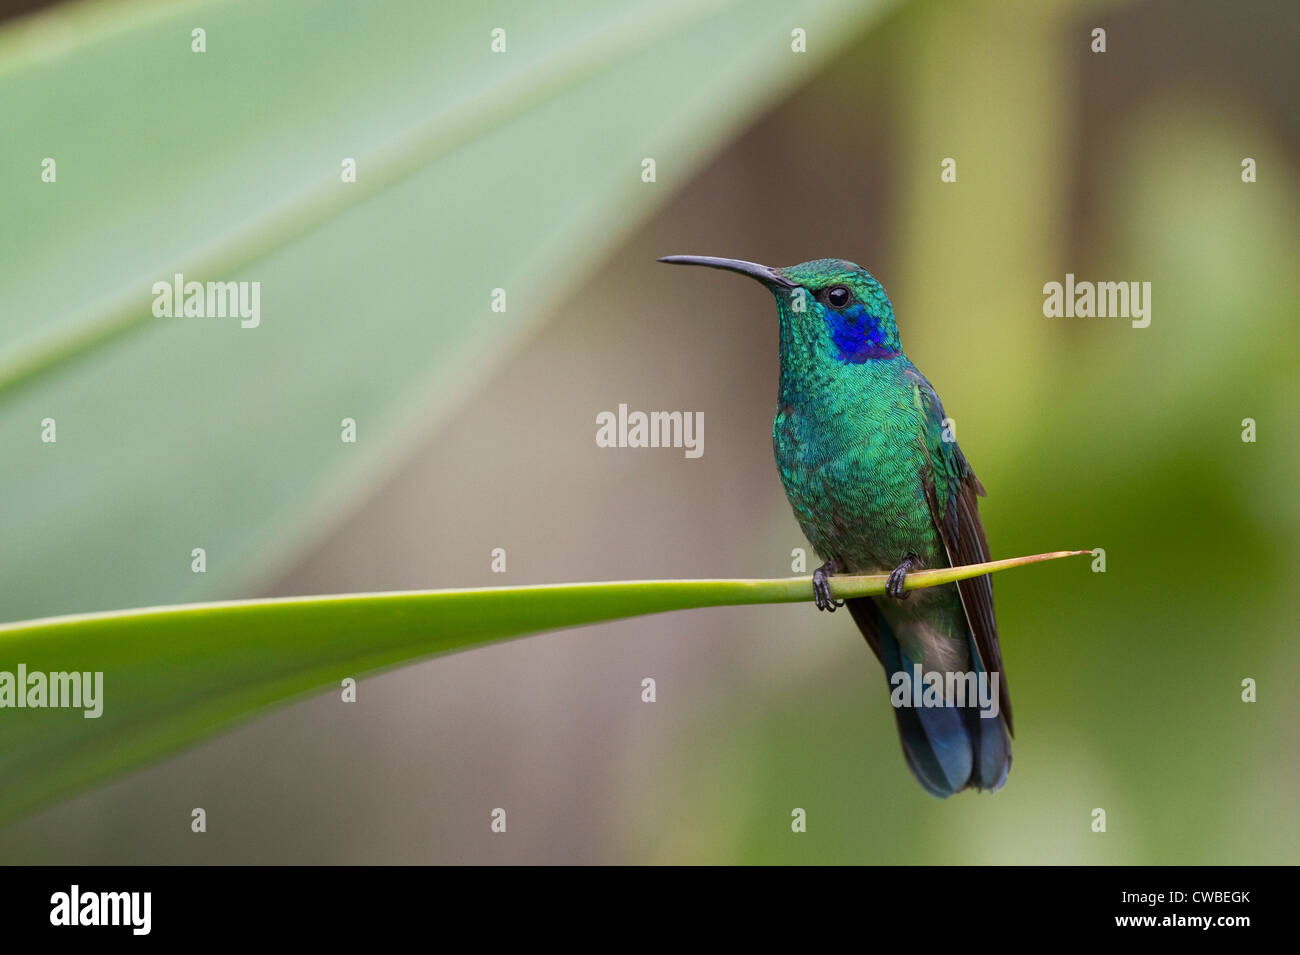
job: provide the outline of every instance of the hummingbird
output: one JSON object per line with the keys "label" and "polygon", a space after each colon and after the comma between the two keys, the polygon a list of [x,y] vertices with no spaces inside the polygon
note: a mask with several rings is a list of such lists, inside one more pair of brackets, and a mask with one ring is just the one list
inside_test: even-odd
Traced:
{"label": "hummingbird", "polygon": [[[1000,653],[990,576],[911,591],[903,589],[909,571],[986,562],[990,554],[976,500],[986,493],[957,443],[937,392],[902,350],[892,304],[883,286],[865,269],[847,260],[819,259],[780,269],[736,259],[674,254],[659,261],[726,270],[755,278],[775,296],[779,323],[780,375],[772,434],[777,470],[799,525],[823,562],[812,575],[817,609],[831,612],[844,604],[888,677],[902,751],[912,772],[927,792],[942,798],[967,788],[993,791],[1004,785],[1011,761],[1012,714]],[[887,574],[886,596],[836,601],[827,579],[837,574]],[[972,688],[982,682],[984,699]]]}

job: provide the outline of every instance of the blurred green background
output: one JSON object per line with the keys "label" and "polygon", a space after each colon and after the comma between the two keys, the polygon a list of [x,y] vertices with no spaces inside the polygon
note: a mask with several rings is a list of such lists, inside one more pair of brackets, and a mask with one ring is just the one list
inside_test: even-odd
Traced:
{"label": "blurred green background", "polygon": [[[460,4],[61,4],[0,28],[0,124],[9,129],[0,158],[0,447],[5,448],[4,619],[207,598],[630,578],[787,575],[800,537],[770,458],[777,336],[770,297],[738,279],[655,264],[664,253],[708,253],[784,265],[828,255],[861,262],[889,288],[907,352],[938,388],[988,496],[982,509],[995,558],[1070,547],[1105,547],[1106,574],[1079,559],[1001,574],[994,589],[1018,731],[1011,777],[1002,792],[930,799],[903,765],[880,668],[849,619],[798,606],[685,612],[527,639],[364,678],[353,706],[330,691],[0,829],[0,861],[15,862],[1293,863],[1300,860],[1297,591],[1300,570],[1298,236],[1295,4],[1144,3]],[[143,288],[191,261],[263,283],[262,328],[149,318]],[[597,448],[594,417],[616,407],[704,411],[705,454]],[[1042,286],[1070,272],[1082,280],[1152,282],[1152,322],[1044,318]],[[360,156],[357,200],[333,188],[340,156]],[[57,447],[35,440],[46,414],[60,421]],[[207,545],[210,573],[190,574],[190,547]],[[339,418],[358,418],[359,445],[338,442]],[[189,27],[207,24],[208,53],[189,52]],[[507,27],[509,52],[490,55],[489,29]],[[57,186],[38,181],[44,155],[59,158]],[[189,832],[191,807],[207,809],[208,833]],[[790,52],[792,28],[808,29],[808,54]],[[495,286],[509,292],[505,316],[487,308]],[[508,834],[488,830],[496,806],[508,810]],[[790,832],[791,808],[807,809],[808,832]],[[506,548],[508,573],[489,571],[494,547]],[[957,183],[939,181],[943,158],[957,159]],[[1090,52],[1092,28],[1107,29],[1107,52]],[[657,680],[658,702],[641,703],[642,678]],[[1241,182],[1242,158],[1257,160],[1258,182]],[[1258,681],[1258,703],[1240,701],[1245,677]],[[641,182],[643,157],[656,158],[657,182]],[[1240,440],[1245,417],[1259,423],[1256,443]]]}

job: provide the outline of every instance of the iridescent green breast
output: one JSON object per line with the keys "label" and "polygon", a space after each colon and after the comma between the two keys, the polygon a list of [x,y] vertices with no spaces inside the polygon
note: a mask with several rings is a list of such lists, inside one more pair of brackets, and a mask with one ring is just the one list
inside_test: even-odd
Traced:
{"label": "iridescent green breast", "polygon": [[881,572],[894,568],[909,553],[914,553],[932,567],[948,563],[927,502],[923,477],[929,464],[925,441],[929,425],[925,409],[915,401],[908,373],[915,371],[904,356],[855,364],[819,365],[815,374],[783,387],[773,427],[774,450],[780,477],[800,525],[821,556],[842,560],[850,572]]}

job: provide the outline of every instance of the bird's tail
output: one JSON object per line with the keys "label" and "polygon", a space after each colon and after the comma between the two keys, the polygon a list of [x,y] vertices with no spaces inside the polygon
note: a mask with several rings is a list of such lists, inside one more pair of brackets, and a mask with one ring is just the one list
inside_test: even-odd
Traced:
{"label": "bird's tail", "polygon": [[[1004,716],[989,718],[981,717],[978,707],[904,705],[893,707],[901,743],[908,765],[922,786],[933,795],[944,798],[969,787],[993,791],[1004,785],[1011,762],[1011,745]],[[872,598],[858,598],[845,601],[852,616],[884,667],[892,692],[900,675],[907,685],[910,701],[921,701],[924,688],[916,678],[914,667]],[[979,667],[978,654],[972,652],[975,668]]]}

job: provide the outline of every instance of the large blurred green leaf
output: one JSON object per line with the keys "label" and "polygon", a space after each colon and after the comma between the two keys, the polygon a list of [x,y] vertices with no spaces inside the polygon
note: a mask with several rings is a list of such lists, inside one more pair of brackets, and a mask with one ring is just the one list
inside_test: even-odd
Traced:
{"label": "large blurred green leaf", "polygon": [[[0,32],[0,209],[0,438],[6,545],[0,557],[0,618],[187,600],[261,588],[269,571],[318,534],[422,431],[453,410],[472,382],[519,351],[552,302],[757,110],[848,41],[878,4],[833,0],[819,2],[455,3],[405,1],[70,5]],[[234,320],[153,318],[151,285],[180,271],[190,279],[260,281],[262,326],[245,330]],[[358,421],[359,444],[340,442],[340,420]],[[358,183],[340,182],[342,158],[358,159]],[[491,289],[507,289],[508,312],[490,311]],[[808,32],[808,53],[791,52],[790,31]],[[657,183],[641,182],[642,158],[657,160]],[[44,418],[57,420],[57,444],[39,440]],[[507,53],[490,52],[490,32],[506,29]],[[190,571],[195,546],[207,549],[207,573]],[[205,29],[207,52],[191,53],[191,29]],[[57,183],[39,178],[45,156],[57,160]]]}

